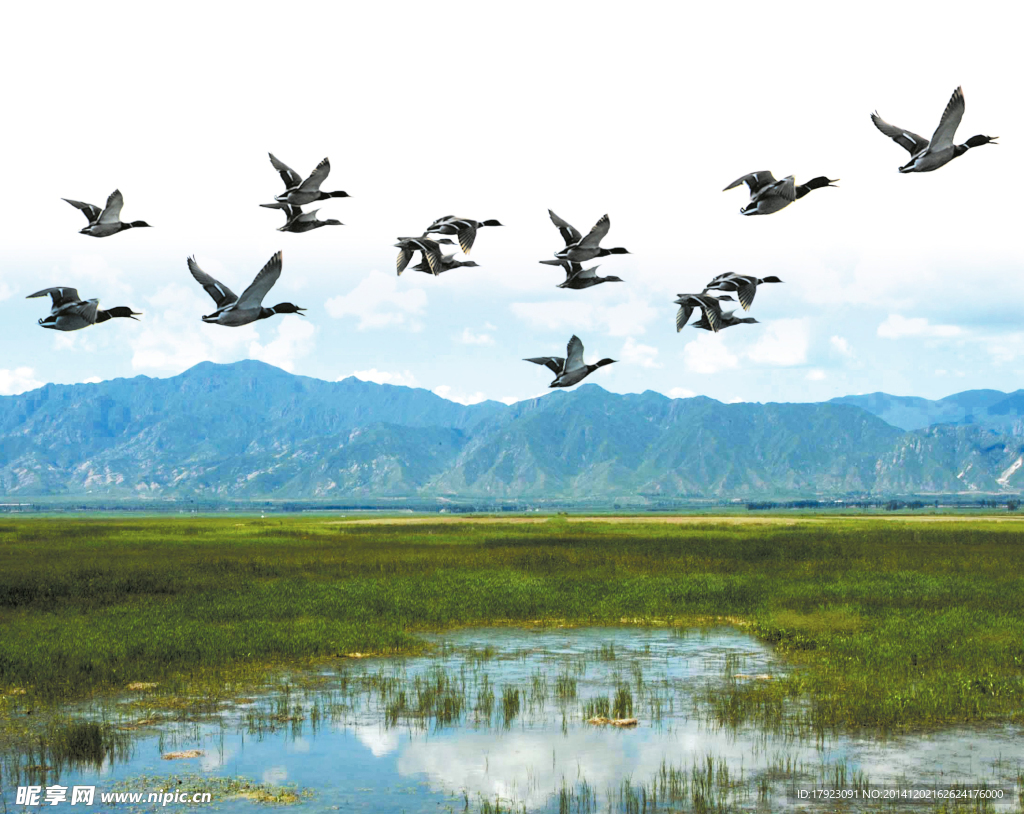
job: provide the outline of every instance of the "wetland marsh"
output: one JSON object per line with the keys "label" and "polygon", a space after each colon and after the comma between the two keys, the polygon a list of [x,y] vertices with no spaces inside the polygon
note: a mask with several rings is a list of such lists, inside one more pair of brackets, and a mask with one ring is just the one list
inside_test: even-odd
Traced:
{"label": "wetland marsh", "polygon": [[[569,522],[372,524],[291,518],[4,521],[0,523],[0,728],[5,753],[0,775],[5,801],[15,780],[94,777],[114,784],[169,769],[160,754],[197,748],[203,757],[181,759],[201,779],[250,784],[247,799],[293,795],[299,805],[375,810],[775,810],[789,806],[786,784],[985,783],[1008,790],[1001,810],[1019,809],[1024,682],[1024,550],[1016,524],[972,521],[919,524],[887,520],[791,521],[784,523]],[[633,730],[586,724],[593,715],[639,719]]]}

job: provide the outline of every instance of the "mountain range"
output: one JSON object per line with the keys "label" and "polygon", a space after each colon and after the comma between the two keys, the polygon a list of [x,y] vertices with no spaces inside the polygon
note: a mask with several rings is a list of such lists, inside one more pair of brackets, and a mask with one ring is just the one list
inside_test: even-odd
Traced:
{"label": "mountain range", "polygon": [[203,498],[212,499],[495,498],[644,501],[653,498],[755,498],[1018,492],[1024,485],[1024,392],[970,391],[935,401],[876,393],[817,403],[726,404],[704,397],[671,399],[652,391],[618,396],[591,384],[510,405],[489,401],[465,407],[424,390],[345,379],[337,383],[297,376],[260,362],[244,361],[228,365],[203,363],[167,380],[141,377],[78,385],[50,385],[16,396],[0,397],[0,495],[15,497]]}

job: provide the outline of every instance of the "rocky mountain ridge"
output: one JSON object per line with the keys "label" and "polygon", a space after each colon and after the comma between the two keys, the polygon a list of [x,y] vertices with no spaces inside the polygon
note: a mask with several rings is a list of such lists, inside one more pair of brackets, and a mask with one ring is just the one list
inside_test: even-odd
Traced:
{"label": "rocky mountain ridge", "polygon": [[[18,396],[0,397],[0,495],[15,497],[75,496],[318,499],[408,496],[572,499],[666,497],[758,498],[1019,491],[1024,484],[1024,439],[1011,432],[992,430],[976,416],[1011,416],[1024,392],[973,391],[936,402],[872,394],[817,404],[724,404],[708,398],[671,399],[652,391],[618,396],[591,384],[507,406],[493,401],[464,407],[427,391],[348,379],[334,383],[293,375],[259,362],[247,361],[226,365],[204,363],[169,379],[136,378],[67,386],[51,385]],[[953,404],[970,410],[971,419],[907,431],[882,419],[897,412],[953,417]]]}

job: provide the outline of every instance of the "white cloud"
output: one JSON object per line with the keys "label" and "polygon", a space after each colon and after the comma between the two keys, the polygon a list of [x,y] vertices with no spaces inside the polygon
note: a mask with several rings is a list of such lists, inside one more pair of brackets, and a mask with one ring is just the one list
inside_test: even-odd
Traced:
{"label": "white cloud", "polygon": [[1024,352],[1024,332],[1008,332],[996,335],[977,335],[970,337],[972,342],[981,346],[990,357],[994,364],[1001,365],[1016,361]]}
{"label": "white cloud", "polygon": [[473,334],[471,330],[467,326],[457,340],[465,344],[476,345],[489,345],[494,344],[493,338],[489,335],[484,333],[478,334]]}
{"label": "white cloud", "polygon": [[92,335],[84,332],[93,330],[94,326],[73,332],[54,332],[53,342],[55,351],[65,351],[70,350],[75,351],[80,350],[88,352],[93,352],[97,349],[95,342],[91,341]]}
{"label": "white cloud", "polygon": [[8,284],[4,283],[0,283],[0,302],[9,298],[13,295],[13,290]]}
{"label": "white cloud", "polygon": [[766,323],[763,335],[746,354],[751,361],[763,365],[786,366],[798,365],[805,362],[809,343],[809,331],[806,319],[783,319]]}
{"label": "white cloud", "polygon": [[29,367],[20,367],[13,369],[0,369],[0,395],[13,395],[42,387],[44,383],[34,377],[34,370]]}
{"label": "white cloud", "polygon": [[730,352],[726,347],[722,337],[717,334],[707,333],[697,339],[685,345],[682,352],[686,369],[696,373],[712,374],[728,369],[736,368],[738,364],[738,357]]}
{"label": "white cloud", "polygon": [[959,326],[951,325],[933,325],[925,318],[906,318],[898,314],[890,314],[885,321],[878,326],[877,333],[879,337],[894,339],[911,336],[934,338],[935,337],[950,337],[962,335],[963,331]]}
{"label": "white cloud", "polygon": [[670,390],[668,394],[670,398],[679,399],[691,398],[695,396],[695,392],[686,388],[679,387],[675,387]]}
{"label": "white cloud", "polygon": [[[390,372],[377,370],[375,367],[370,369],[361,371],[353,371],[350,375],[355,377],[363,381],[374,382],[380,384],[387,384],[414,387],[418,387],[418,382],[414,374],[407,370],[400,372]],[[344,376],[338,379],[338,381],[348,377]]]}
{"label": "white cloud", "polygon": [[827,378],[825,371],[820,369],[812,369],[807,373],[805,378],[810,381],[821,381]]}
{"label": "white cloud", "polygon": [[544,390],[528,395],[507,396],[497,399],[499,401],[507,405],[511,405],[520,402],[543,397],[551,392],[549,388],[545,388]]}
{"label": "white cloud", "polygon": [[656,347],[637,343],[632,337],[628,337],[620,353],[621,361],[626,363],[633,364],[646,368],[659,368],[663,366],[655,361],[659,351]]}
{"label": "white cloud", "polygon": [[81,384],[82,383],[100,383],[104,380],[97,376],[92,376],[82,380]]}
{"label": "white cloud", "polygon": [[836,353],[847,358],[854,358],[855,355],[848,341],[843,337],[835,335],[829,339],[830,346]]}
{"label": "white cloud", "polygon": [[513,302],[510,307],[514,315],[536,327],[552,330],[570,326],[574,329],[587,329],[593,327],[593,305],[580,302],[567,303],[559,301],[549,301],[545,302]]}
{"label": "white cloud", "polygon": [[315,342],[313,338],[317,330],[314,324],[299,316],[283,315],[277,329],[277,337],[265,346],[255,340],[249,344],[249,357],[265,362],[290,372],[294,371],[294,362],[296,358],[308,355],[313,349]]}
{"label": "white cloud", "polygon": [[259,344],[259,335],[254,324],[234,328],[202,324],[200,317],[213,310],[212,301],[198,290],[176,283],[160,288],[148,301],[154,308],[141,323],[141,331],[128,340],[133,351],[132,366],[134,370],[164,371],[178,373],[203,361],[223,363],[246,358],[246,349]]}
{"label": "white cloud", "polygon": [[1011,362],[1015,360],[1019,354],[1021,348],[1015,347],[1011,344],[994,342],[986,345],[986,349],[992,358],[992,361],[996,364],[1003,364]]}
{"label": "white cloud", "polygon": [[381,328],[396,325],[403,325],[415,330],[419,329],[419,323],[409,318],[415,315],[422,314],[427,304],[427,295],[421,288],[399,288],[399,278],[374,270],[346,295],[331,298],[326,301],[325,308],[331,317],[340,319],[349,316],[359,317],[358,329]]}
{"label": "white cloud", "polygon": [[57,284],[71,285],[78,289],[80,296],[84,299],[98,298],[102,308],[124,305],[132,306],[132,303],[121,299],[132,296],[132,286],[128,281],[128,277],[120,267],[112,265],[104,255],[98,254],[85,253],[72,255],[69,263],[70,271],[66,271],[58,266],[53,269],[55,279],[66,279],[70,282]]}
{"label": "white cloud", "polygon": [[433,389],[433,393],[447,400],[466,405],[477,404],[487,399],[486,395],[482,392],[477,392],[473,394],[467,394],[454,390],[451,386],[445,385],[439,385]]}
{"label": "white cloud", "polygon": [[658,318],[660,312],[648,304],[646,299],[640,299],[630,290],[629,300],[609,308],[602,308],[599,312],[599,319],[606,323],[608,333],[612,336],[626,336],[636,333],[645,333],[647,324]]}
{"label": "white cloud", "polygon": [[602,329],[611,336],[622,337],[645,333],[647,325],[659,317],[659,311],[649,305],[646,299],[638,297],[635,292],[630,291],[627,300],[612,306],[576,301],[555,300],[536,302],[515,302],[509,307],[515,315],[536,327],[552,330],[567,328],[575,331],[594,328]]}

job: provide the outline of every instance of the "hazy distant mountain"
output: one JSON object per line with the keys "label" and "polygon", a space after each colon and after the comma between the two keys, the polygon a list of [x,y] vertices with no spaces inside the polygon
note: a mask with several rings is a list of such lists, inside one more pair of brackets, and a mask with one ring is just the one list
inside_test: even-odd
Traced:
{"label": "hazy distant mountain", "polygon": [[893,396],[883,393],[876,393],[832,399],[831,403],[851,404],[862,408],[881,418],[888,423],[905,430],[915,430],[939,424],[972,425],[1002,433],[1024,436],[1024,389],[1008,394],[994,390],[974,390],[959,393],[934,401],[921,398]]}
{"label": "hazy distant mountain", "polygon": [[659,394],[615,395],[592,384],[508,406],[493,401],[464,407],[423,390],[347,380],[333,383],[293,375],[256,361],[227,365],[204,363],[171,379],[138,378],[69,386],[50,385],[18,396],[0,397],[0,494],[11,496],[163,496],[221,498],[363,498],[398,496],[523,497],[527,498],[760,497],[1018,490],[1024,483],[1024,445],[1020,438],[991,432],[979,423],[905,432],[882,418],[953,414],[957,404],[970,415],[1017,417],[1024,391],[1010,395],[977,390],[935,402],[873,394],[818,404],[723,404],[708,398],[670,399]]}

